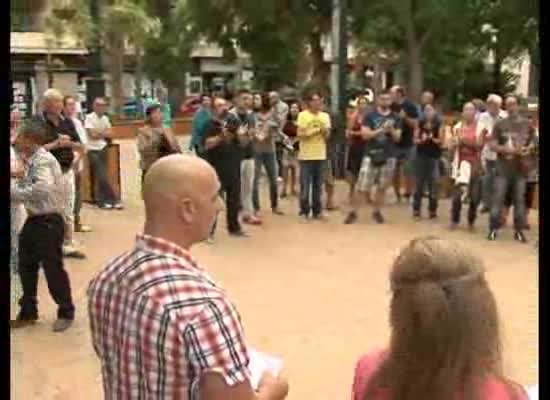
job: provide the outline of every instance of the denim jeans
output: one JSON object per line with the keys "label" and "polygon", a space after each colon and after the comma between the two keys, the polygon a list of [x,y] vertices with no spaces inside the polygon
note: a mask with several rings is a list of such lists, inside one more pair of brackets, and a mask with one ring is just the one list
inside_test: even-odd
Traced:
{"label": "denim jeans", "polygon": [[455,184],[454,191],[452,197],[451,216],[451,220],[455,225],[460,223],[462,207],[462,198],[466,190],[469,198],[468,209],[468,224],[472,225],[475,223],[477,216],[477,212],[481,198],[481,177],[477,176],[472,176],[468,186]]}
{"label": "denim jeans", "polygon": [[309,216],[311,210],[314,216],[319,216],[322,210],[321,199],[322,185],[323,179],[322,174],[322,170],[325,160],[308,160],[304,161],[300,161],[300,212],[302,215]]}
{"label": "denim jeans", "polygon": [[437,189],[440,172],[439,159],[435,158],[422,157],[420,156],[414,161],[415,169],[415,181],[416,186],[413,201],[413,211],[418,214],[421,210],[421,206],[424,190],[427,189],[429,196],[429,205],[428,207],[430,214],[436,213],[438,205],[438,193]]}
{"label": "denim jeans", "polygon": [[482,180],[482,198],[483,206],[490,209],[492,204],[492,198],[494,190],[494,185],[496,170],[496,161],[488,160],[486,163],[486,170]]}
{"label": "denim jeans", "polygon": [[272,210],[278,207],[277,173],[277,165],[276,154],[273,152],[261,152],[255,154],[255,167],[253,189],[253,207],[256,212],[260,210],[259,188],[261,175],[262,166],[265,168],[269,183],[269,189],[271,206]]}
{"label": "denim jeans", "polygon": [[525,202],[526,182],[526,178],[518,172],[514,172],[502,173],[497,170],[495,177],[493,189],[493,195],[490,216],[490,229],[495,230],[499,229],[506,196],[507,192],[511,190],[512,194],[512,203],[514,211],[514,230],[524,230],[526,222],[526,207]]}
{"label": "denim jeans", "polygon": [[243,216],[247,217],[251,217],[254,211],[253,203],[252,198],[253,198],[253,194],[255,166],[255,160],[251,158],[252,159],[245,159],[241,161],[241,208]]}
{"label": "denim jeans", "polygon": [[107,204],[114,204],[118,202],[118,200],[108,180],[107,169],[107,149],[105,148],[101,150],[89,150],[87,153],[91,170],[94,178],[91,182],[95,182],[94,188],[95,192],[94,199],[96,204],[100,206]]}

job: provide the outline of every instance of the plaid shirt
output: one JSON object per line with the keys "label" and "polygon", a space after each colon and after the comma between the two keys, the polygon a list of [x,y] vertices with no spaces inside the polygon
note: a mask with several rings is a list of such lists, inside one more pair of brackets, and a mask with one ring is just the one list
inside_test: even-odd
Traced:
{"label": "plaid shirt", "polygon": [[230,386],[250,378],[248,367],[249,359],[239,315],[223,290],[214,283],[187,252],[171,242],[145,235],[138,235],[135,248],[112,261],[91,283],[88,290],[90,323],[94,348],[101,361],[105,399],[129,400],[138,399],[197,399],[199,378],[206,372],[218,372]]}

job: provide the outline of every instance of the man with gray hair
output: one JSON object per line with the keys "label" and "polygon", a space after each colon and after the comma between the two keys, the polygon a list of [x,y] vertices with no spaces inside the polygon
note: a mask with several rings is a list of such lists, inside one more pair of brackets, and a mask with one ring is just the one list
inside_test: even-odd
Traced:
{"label": "man with gray hair", "polygon": [[63,96],[57,89],[49,89],[43,94],[42,107],[42,111],[32,118],[37,124],[42,126],[45,132],[46,142],[44,149],[52,154],[58,160],[62,173],[62,186],[64,190],[63,205],[63,211],[62,215],[66,223],[65,234],[65,243],[63,247],[64,256],[77,258],[81,259],[85,258],[84,253],[77,248],[73,241],[74,222],[75,186],[75,179],[73,165],[75,158],[75,152],[82,154],[85,149],[71,119],[66,117],[63,113]]}
{"label": "man with gray hair", "polygon": [[[483,213],[489,212],[491,207],[491,199],[494,186],[496,162],[497,158],[497,154],[490,149],[489,143],[487,143],[482,150],[481,159],[484,172],[484,175],[482,179],[482,197],[483,207],[481,211]],[[490,94],[486,100],[487,110],[479,115],[479,121],[488,129],[488,133],[492,131],[496,122],[507,117],[506,111],[502,110],[502,97],[496,94]]]}

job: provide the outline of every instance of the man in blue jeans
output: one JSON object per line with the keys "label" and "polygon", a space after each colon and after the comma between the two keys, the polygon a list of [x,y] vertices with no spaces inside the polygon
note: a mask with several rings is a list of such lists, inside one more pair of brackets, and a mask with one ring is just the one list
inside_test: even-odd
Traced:
{"label": "man in blue jeans", "polygon": [[299,114],[297,122],[298,129],[297,134],[300,145],[300,149],[298,158],[300,162],[300,215],[308,219],[311,211],[314,219],[322,219],[322,206],[321,202],[322,180],[322,168],[327,158],[327,139],[329,138],[331,126],[329,114],[322,111],[322,96],[317,93],[314,93],[306,98],[308,108]]}
{"label": "man in blue jeans", "polygon": [[91,169],[97,182],[94,199],[98,207],[106,210],[123,208],[118,199],[108,180],[107,165],[107,147],[108,143],[111,139],[111,124],[105,112],[107,104],[103,98],[96,98],[93,104],[94,111],[86,116],[85,125],[88,135],[88,158]]}
{"label": "man in blue jeans", "polygon": [[526,182],[528,173],[536,167],[536,158],[534,153],[535,137],[535,132],[529,121],[520,115],[518,101],[515,96],[508,96],[505,102],[509,117],[497,121],[493,129],[490,145],[490,149],[497,153],[496,172],[490,217],[490,229],[487,240],[494,241],[497,237],[497,232],[501,224],[501,217],[507,191],[512,191],[512,203],[514,210],[514,239],[523,243],[527,242],[523,232],[526,223],[525,202]]}

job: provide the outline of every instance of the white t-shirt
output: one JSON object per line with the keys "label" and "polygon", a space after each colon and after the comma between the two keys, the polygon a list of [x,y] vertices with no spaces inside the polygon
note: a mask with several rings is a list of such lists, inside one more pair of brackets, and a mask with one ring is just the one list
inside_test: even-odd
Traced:
{"label": "white t-shirt", "polygon": [[[88,136],[87,132],[82,123],[80,119],[72,116],[71,120],[73,123],[75,127],[75,129],[79,137],[82,144],[87,148],[88,142]],[[83,160],[81,157],[77,165],[77,171],[82,173],[84,165]],[[75,160],[77,156],[77,152],[75,152]]]}
{"label": "white t-shirt", "polygon": [[[100,118],[94,111],[86,116],[84,127],[87,129],[96,129],[105,130],[111,128],[111,124],[107,116],[103,114]],[[93,139],[89,136],[87,146],[88,150],[102,150],[106,145],[106,141],[103,139]]]}
{"label": "white t-shirt", "polygon": [[[507,117],[507,111],[501,110],[498,117],[494,117],[487,111],[480,114],[478,120],[480,122],[486,127],[490,136],[494,126],[497,120],[502,119]],[[495,161],[497,158],[497,154],[489,149],[489,142],[483,148],[481,156],[482,160]]]}

